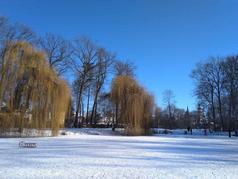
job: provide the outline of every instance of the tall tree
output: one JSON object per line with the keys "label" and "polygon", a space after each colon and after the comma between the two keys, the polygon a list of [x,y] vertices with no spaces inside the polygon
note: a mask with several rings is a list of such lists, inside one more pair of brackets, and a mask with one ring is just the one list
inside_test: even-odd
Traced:
{"label": "tall tree", "polygon": [[0,129],[7,129],[18,128],[21,133],[24,128],[30,128],[41,129],[51,127],[54,135],[56,135],[60,126],[64,124],[64,120],[68,111],[70,98],[70,90],[66,82],[60,79],[56,74],[49,66],[46,61],[44,54],[28,43],[24,42],[12,42],[6,52],[5,59],[6,63],[0,68],[4,68],[7,73],[7,78],[2,81],[8,81],[8,83],[1,86],[1,91],[4,91],[3,101],[5,102],[7,110],[3,112],[0,118]]}
{"label": "tall tree", "polygon": [[[236,128],[237,130],[238,126],[238,56],[229,56],[223,64],[224,77],[225,83],[225,89],[228,96],[228,104],[229,108],[228,109],[229,117],[228,126],[229,130]],[[233,123],[235,125],[232,125],[232,121]]]}
{"label": "tall tree", "polygon": [[[220,57],[215,58],[213,57],[209,59],[204,63],[197,66],[195,70],[193,70],[192,75],[196,82],[196,88],[195,93],[199,100],[199,104],[203,104],[203,109],[207,109],[206,110],[208,117],[212,114],[212,122],[214,122],[214,127],[217,129],[225,130],[229,129],[229,131],[233,130],[237,128],[238,108],[238,56],[229,56],[224,58],[218,58]],[[216,121],[218,115],[220,123]]]}
{"label": "tall tree", "polygon": [[200,104],[209,109],[208,112],[209,115],[211,109],[212,117],[209,116],[210,121],[215,122],[216,122],[216,114],[215,97],[215,85],[212,74],[211,69],[212,69],[211,66],[213,66],[209,63],[203,63],[205,64],[199,63],[196,67],[192,72],[191,76],[195,81],[196,82],[195,95],[196,95],[198,99]]}
{"label": "tall tree", "polygon": [[129,76],[119,76],[114,79],[111,92],[112,102],[118,104],[118,108],[120,116],[120,123],[125,126],[125,130],[128,134],[135,135],[148,134],[150,128],[152,124],[152,117],[154,106],[153,96],[152,96],[143,88],[139,85],[135,79]]}
{"label": "tall tree", "polygon": [[97,112],[98,98],[104,84],[109,71],[109,67],[113,64],[115,57],[115,55],[109,52],[102,48],[99,48],[97,52],[97,61],[94,70],[94,83],[93,81],[94,89],[94,99],[91,116],[90,120],[90,124],[92,127],[92,123],[94,119],[94,125],[96,124],[97,118],[96,120]]}
{"label": "tall tree", "polygon": [[75,92],[76,96],[76,113],[75,118],[74,127],[79,127],[79,123],[78,119],[81,112],[82,96],[84,91],[92,80],[92,74],[96,64],[97,58],[97,54],[98,52],[97,47],[90,39],[83,37],[85,38],[79,38],[75,40],[73,45],[74,47],[74,57],[73,55],[74,60],[71,65],[71,66],[75,73],[76,77],[74,84],[77,91]]}

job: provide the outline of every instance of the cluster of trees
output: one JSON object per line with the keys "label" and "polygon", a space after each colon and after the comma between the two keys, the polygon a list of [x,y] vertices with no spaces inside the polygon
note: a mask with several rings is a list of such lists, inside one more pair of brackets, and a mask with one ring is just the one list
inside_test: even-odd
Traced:
{"label": "cluster of trees", "polygon": [[213,127],[217,130],[230,130],[237,130],[238,126],[238,56],[229,56],[222,58],[219,57],[215,58],[213,57],[209,59],[204,63],[198,64],[191,74],[192,77],[196,83],[195,94],[197,97],[199,104],[203,110],[205,114],[209,127]]}
{"label": "cluster of trees", "polygon": [[[25,128],[40,128],[52,127],[54,135],[64,123],[69,127],[95,127],[101,124],[114,127],[125,127],[127,134],[148,134],[151,127],[178,128],[213,128],[217,130],[236,130],[238,126],[238,56],[230,56],[223,58],[211,58],[204,63],[198,64],[190,76],[194,79],[196,85],[195,94],[198,100],[198,109],[191,112],[176,107],[173,92],[168,90],[163,93],[166,108],[162,111],[155,105],[153,97],[136,81],[134,65],[128,62],[123,62],[117,59],[116,55],[85,37],[76,38],[69,41],[58,35],[49,34],[39,37],[27,26],[17,23],[12,23],[6,18],[0,16],[0,127],[1,131],[12,128],[18,128],[20,132]],[[74,82],[68,86],[69,81],[62,79],[69,79]]]}
{"label": "cluster of trees", "polygon": [[[116,55],[96,45],[86,37],[82,39],[77,39],[76,43],[77,47],[76,56],[73,62],[73,68],[76,78],[73,84],[74,97],[75,101],[75,114],[73,122],[74,127],[88,126],[92,127],[96,127],[99,121],[103,119],[107,126],[112,126],[114,131],[117,126],[124,127],[127,134],[134,135],[148,134],[152,123],[154,108],[155,104],[152,96],[142,87],[138,83],[135,77],[134,70],[135,68],[132,63],[116,60]],[[111,88],[108,92],[103,89],[105,85],[108,76],[112,77]]]}
{"label": "cluster of trees", "polygon": [[[135,77],[133,64],[118,60],[115,54],[100,46],[88,38],[84,37],[76,38],[72,40],[67,40],[60,36],[52,34],[47,34],[40,37],[36,34],[27,26],[17,23],[11,23],[6,17],[0,17],[0,103],[1,107],[0,114],[0,128],[2,131],[13,128],[17,128],[21,131],[25,128],[36,128],[38,129],[51,127],[55,135],[60,127],[65,122],[66,126],[73,127],[82,127],[86,126],[95,127],[102,121],[115,129],[116,126],[125,127],[128,134],[148,134],[154,118],[155,106],[153,98],[144,88],[139,85]],[[73,81],[71,86],[68,85],[69,81]]]}
{"label": "cluster of trees", "polygon": [[206,128],[207,126],[206,117],[205,119],[203,108],[199,105],[198,105],[196,110],[190,111],[189,112],[189,108],[185,109],[178,108],[176,105],[174,92],[170,90],[166,90],[163,94],[163,100],[165,107],[164,109],[160,110],[159,117],[159,127],[169,129],[175,129],[200,128]]}
{"label": "cluster of trees", "polygon": [[238,127],[238,58],[237,54],[232,56],[228,56],[223,58],[219,57],[210,57],[207,61],[198,64],[192,72],[191,76],[195,83],[195,88],[194,93],[197,98],[198,102],[197,109],[193,111],[189,112],[189,109],[186,110],[177,108],[175,104],[174,93],[170,90],[165,91],[163,95],[166,108],[160,112],[159,126],[165,128],[173,129],[178,128],[185,128],[189,127],[194,128],[205,128],[218,131],[237,131]]}
{"label": "cluster of trees", "polygon": [[85,38],[80,38],[75,40],[73,44],[74,50],[73,56],[73,60],[71,66],[74,72],[75,79],[73,85],[73,90],[75,102],[75,110],[76,112],[74,118],[74,127],[80,127],[84,125],[88,126],[89,125],[92,127],[96,125],[100,117],[98,113],[99,99],[103,92],[103,88],[110,71],[111,67],[115,60],[115,56],[114,54],[99,46],[94,43],[89,39],[84,37]]}

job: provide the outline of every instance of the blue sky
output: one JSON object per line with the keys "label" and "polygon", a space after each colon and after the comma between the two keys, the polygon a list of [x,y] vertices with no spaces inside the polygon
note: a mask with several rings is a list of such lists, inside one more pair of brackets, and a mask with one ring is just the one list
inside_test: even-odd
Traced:
{"label": "blue sky", "polygon": [[192,94],[194,86],[192,81],[189,76],[190,72],[198,62],[204,60],[210,56],[222,56],[230,54],[236,54],[238,51],[238,0],[83,0],[39,0],[0,0],[0,15],[8,16],[11,20],[21,22],[26,24],[33,28],[33,30],[40,34],[47,32],[55,33],[63,36],[67,38],[72,38],[76,36],[85,35],[90,37],[98,43],[112,51],[116,52],[119,58],[132,61],[137,67],[136,71],[138,80],[150,91],[155,95],[157,103],[162,107],[162,93],[165,89],[169,89],[173,90],[176,96],[176,102],[177,106],[185,108],[195,108],[195,99]]}

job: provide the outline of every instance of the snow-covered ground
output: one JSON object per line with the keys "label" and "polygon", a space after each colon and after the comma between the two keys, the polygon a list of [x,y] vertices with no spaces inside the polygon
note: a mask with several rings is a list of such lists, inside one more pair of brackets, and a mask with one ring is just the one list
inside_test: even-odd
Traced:
{"label": "snow-covered ground", "polygon": [[[234,137],[230,139],[226,136],[198,136],[168,135],[145,137],[110,136],[100,135],[82,135],[86,132],[78,131],[66,130],[65,136],[42,138],[30,138],[26,139],[8,138],[0,138],[0,178],[96,178],[128,178],[132,179],[137,178],[206,178],[238,178],[238,139]],[[37,143],[38,147],[33,149],[19,148],[18,143],[22,140]]]}

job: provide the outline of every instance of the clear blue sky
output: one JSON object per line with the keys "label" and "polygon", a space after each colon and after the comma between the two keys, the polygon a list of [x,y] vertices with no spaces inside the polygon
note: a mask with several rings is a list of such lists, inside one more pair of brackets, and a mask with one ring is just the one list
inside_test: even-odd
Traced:
{"label": "clear blue sky", "polygon": [[191,109],[195,107],[195,99],[192,95],[193,83],[189,76],[196,63],[210,56],[233,54],[238,53],[238,0],[86,0],[82,1],[78,0],[0,0],[0,15],[8,16],[14,21],[22,22],[33,28],[37,33],[42,34],[46,32],[52,32],[70,38],[80,35],[87,35],[96,41],[100,44],[117,53],[118,57],[122,59],[127,59],[135,63],[137,67],[137,76],[140,82],[156,96],[158,104],[162,105],[162,93],[165,89],[169,89],[173,90],[176,96],[177,106],[186,108],[188,105]]}

